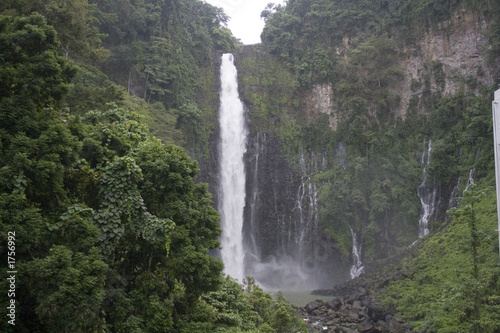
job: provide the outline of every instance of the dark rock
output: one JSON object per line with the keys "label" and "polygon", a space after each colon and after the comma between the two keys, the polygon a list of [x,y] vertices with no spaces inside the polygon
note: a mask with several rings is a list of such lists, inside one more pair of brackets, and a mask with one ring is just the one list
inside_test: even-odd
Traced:
{"label": "dark rock", "polygon": [[350,310],[347,314],[347,318],[352,322],[352,321],[356,322],[355,321],[359,320],[359,317],[358,313],[351,311]]}
{"label": "dark rock", "polygon": [[317,317],[321,316],[323,313],[323,311],[319,308],[316,309],[311,311],[310,314],[311,314]]}
{"label": "dark rock", "polygon": [[336,311],[341,307],[342,303],[339,298],[335,298],[325,303],[325,306],[328,308]]}
{"label": "dark rock", "polygon": [[357,300],[353,302],[352,307],[352,308],[356,310],[360,310],[362,309],[362,305],[360,301],[358,300]]}
{"label": "dark rock", "polygon": [[[308,324],[308,329],[312,332],[329,332],[352,333],[356,332],[369,333],[386,333],[395,332],[402,333],[413,332],[413,328],[407,325],[402,318],[396,317],[397,311],[394,307],[386,308],[382,304],[377,298],[378,294],[386,293],[385,286],[396,279],[405,277],[406,272],[400,269],[396,268],[390,271],[390,274],[384,273],[372,278],[362,277],[350,280],[329,290],[324,290],[316,291],[317,294],[328,294],[333,296],[333,299],[327,302],[323,302],[319,300],[309,303],[306,307],[302,309],[302,313],[306,314],[315,315]],[[328,327],[324,331],[323,327]]]}
{"label": "dark rock", "polygon": [[386,311],[378,304],[372,304],[368,307],[367,312],[368,316],[374,321],[376,322],[380,320],[385,320],[386,315]]}
{"label": "dark rock", "polygon": [[333,290],[331,289],[316,289],[318,290],[314,290],[310,293],[313,295],[315,295],[328,296],[333,295]]}
{"label": "dark rock", "polygon": [[388,323],[388,330],[391,332],[403,332],[405,331],[403,327],[402,327],[400,323],[394,320],[392,320],[392,321]]}
{"label": "dark rock", "polygon": [[319,308],[319,307],[323,305],[323,302],[318,300],[317,301],[313,301],[307,304],[304,308],[305,309],[307,313],[311,313],[315,310]]}
{"label": "dark rock", "polygon": [[393,307],[389,307],[387,310],[388,313],[394,316],[397,312],[397,310]]}
{"label": "dark rock", "polygon": [[368,307],[370,305],[371,301],[369,297],[365,297],[362,301],[363,302],[361,302],[364,307]]}
{"label": "dark rock", "polygon": [[374,328],[375,327],[373,322],[368,320],[365,320],[357,326],[357,330],[362,333],[365,332],[372,332],[372,331]]}
{"label": "dark rock", "polygon": [[369,280],[365,278],[360,278],[358,282],[359,286],[363,288],[369,288]]}
{"label": "dark rock", "polygon": [[359,299],[360,295],[358,292],[354,292],[356,293],[352,293],[349,297],[347,301],[350,305],[351,304],[355,301]]}

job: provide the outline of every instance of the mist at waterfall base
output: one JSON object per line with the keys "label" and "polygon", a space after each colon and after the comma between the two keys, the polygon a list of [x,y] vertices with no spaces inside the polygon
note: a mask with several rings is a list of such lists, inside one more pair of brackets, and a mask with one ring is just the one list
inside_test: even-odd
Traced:
{"label": "mist at waterfall base", "polygon": [[[311,234],[307,234],[304,227],[317,222],[316,216],[305,219],[301,216],[297,217],[295,226],[296,236],[289,247],[271,255],[267,255],[263,259],[254,238],[258,236],[248,232],[252,228],[245,224],[244,217],[246,186],[245,156],[247,148],[247,138],[248,132],[245,121],[245,108],[238,94],[237,72],[232,54],[223,54],[220,70],[220,99],[219,120],[220,130],[219,153],[219,165],[218,207],[221,217],[222,234],[220,238],[221,246],[220,256],[225,266],[225,273],[242,282],[248,276],[254,278],[256,283],[267,290],[300,290],[330,287],[332,283],[331,276],[321,271],[322,267],[318,263],[318,258],[328,260],[326,253],[328,249],[321,246],[322,242],[318,241],[314,248],[315,260],[305,254],[300,245],[306,238],[316,243]],[[317,204],[315,188],[305,185],[305,179],[299,190],[298,196],[302,197],[306,194],[312,198],[310,204]],[[299,204],[297,211],[303,212]],[[247,227],[247,232],[242,231]]]}

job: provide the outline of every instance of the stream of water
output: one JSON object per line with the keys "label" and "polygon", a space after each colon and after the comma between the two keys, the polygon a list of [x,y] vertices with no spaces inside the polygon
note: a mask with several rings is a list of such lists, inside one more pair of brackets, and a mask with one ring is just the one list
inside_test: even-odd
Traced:
{"label": "stream of water", "polygon": [[232,54],[223,54],[220,72],[221,83],[219,116],[220,132],[220,143],[219,147],[220,159],[219,211],[221,215],[222,235],[220,240],[222,245],[221,256],[225,266],[225,272],[241,282],[245,276],[244,265],[244,255],[242,229],[243,225],[243,216],[245,201],[245,178],[244,155],[246,151],[247,130],[245,123],[244,107],[239,97],[238,91],[237,72]]}

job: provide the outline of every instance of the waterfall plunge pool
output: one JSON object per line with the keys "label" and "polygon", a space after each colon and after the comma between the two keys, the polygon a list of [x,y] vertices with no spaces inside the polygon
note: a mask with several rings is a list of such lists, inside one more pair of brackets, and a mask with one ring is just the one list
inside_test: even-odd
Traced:
{"label": "waterfall plunge pool", "polygon": [[[312,290],[285,290],[281,292],[283,297],[292,304],[299,307],[303,307],[311,302],[319,299],[325,301],[329,301],[333,299],[333,296],[329,296],[315,295],[311,294]],[[279,291],[273,291],[263,290],[271,294],[275,299],[277,296]]]}

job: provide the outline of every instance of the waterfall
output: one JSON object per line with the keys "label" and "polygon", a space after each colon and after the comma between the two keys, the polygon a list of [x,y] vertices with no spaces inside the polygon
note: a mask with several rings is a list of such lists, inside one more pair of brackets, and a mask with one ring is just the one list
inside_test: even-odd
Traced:
{"label": "waterfall", "polygon": [[461,183],[461,177],[459,176],[457,180],[457,182],[452,191],[448,204],[448,210],[454,207],[456,207],[457,203],[457,198],[459,194],[459,191]]}
{"label": "waterfall", "polygon": [[362,272],[364,268],[361,261],[361,251],[358,245],[356,234],[353,228],[351,226],[350,228],[352,239],[352,250],[353,264],[350,270],[350,275],[352,279],[353,279],[359,276]]}
{"label": "waterfall", "polygon": [[475,183],[474,182],[475,170],[475,168],[474,168],[470,170],[468,180],[466,184],[465,190],[463,191],[468,191],[470,188],[471,184]]}
{"label": "waterfall", "polygon": [[422,183],[418,186],[417,190],[417,194],[420,200],[422,207],[421,212],[421,216],[419,220],[419,238],[423,238],[425,236],[429,233],[428,224],[431,217],[434,211],[435,205],[436,189],[432,189],[429,183],[426,167],[429,165],[430,161],[432,147],[432,143],[430,139],[429,140],[427,150],[426,152],[424,142],[424,149],[422,155],[421,162],[424,166],[423,173],[423,179]]}
{"label": "waterfall", "polygon": [[[246,255],[251,257],[253,262],[258,262],[260,257],[260,251],[257,238],[258,232],[258,220],[256,217],[259,208],[258,204],[260,199],[259,192],[259,157],[265,143],[265,135],[258,132],[256,134],[256,139],[254,140],[251,155],[252,156],[250,165],[253,170],[251,179],[250,194],[248,202],[250,210],[248,228],[244,231],[248,232],[245,235],[247,240],[246,247]],[[248,268],[248,257],[247,259],[247,270]],[[250,262],[250,270],[252,266]],[[262,140],[264,144],[261,143]]]}
{"label": "waterfall", "polygon": [[[295,220],[295,228],[298,238],[288,240],[291,242],[297,247],[298,260],[302,262],[307,259],[310,254],[308,250],[310,246],[311,239],[316,239],[315,234],[317,233],[318,225],[318,192],[316,186],[312,181],[311,177],[307,177],[303,176],[298,191],[296,199],[296,204],[295,208],[297,212],[296,216],[299,218]],[[303,203],[308,203],[308,207],[303,207]],[[311,261],[306,261],[306,264],[311,264]]]}
{"label": "waterfall", "polygon": [[[313,179],[314,173],[327,164],[326,153],[306,152],[302,151],[295,164],[300,171],[292,173],[276,166],[274,157],[270,158],[268,149],[273,147],[262,134],[257,133],[254,138],[250,137],[246,156],[247,166],[247,205],[245,209],[244,243],[245,247],[245,273],[254,277],[255,281],[266,290],[303,290],[331,286],[333,266],[337,264],[331,257],[333,247],[320,230],[318,216],[318,189]],[[271,171],[269,165],[274,167]],[[286,166],[283,162],[282,167]]]}
{"label": "waterfall", "polygon": [[247,130],[245,125],[244,108],[238,94],[237,73],[232,54],[223,54],[220,72],[221,83],[219,116],[220,132],[220,143],[219,147],[220,159],[219,211],[221,215],[222,234],[221,239],[221,256],[225,266],[225,273],[241,281],[245,278],[244,265],[244,255],[242,230],[243,226],[243,213],[245,201],[245,170],[243,157],[246,151]]}

